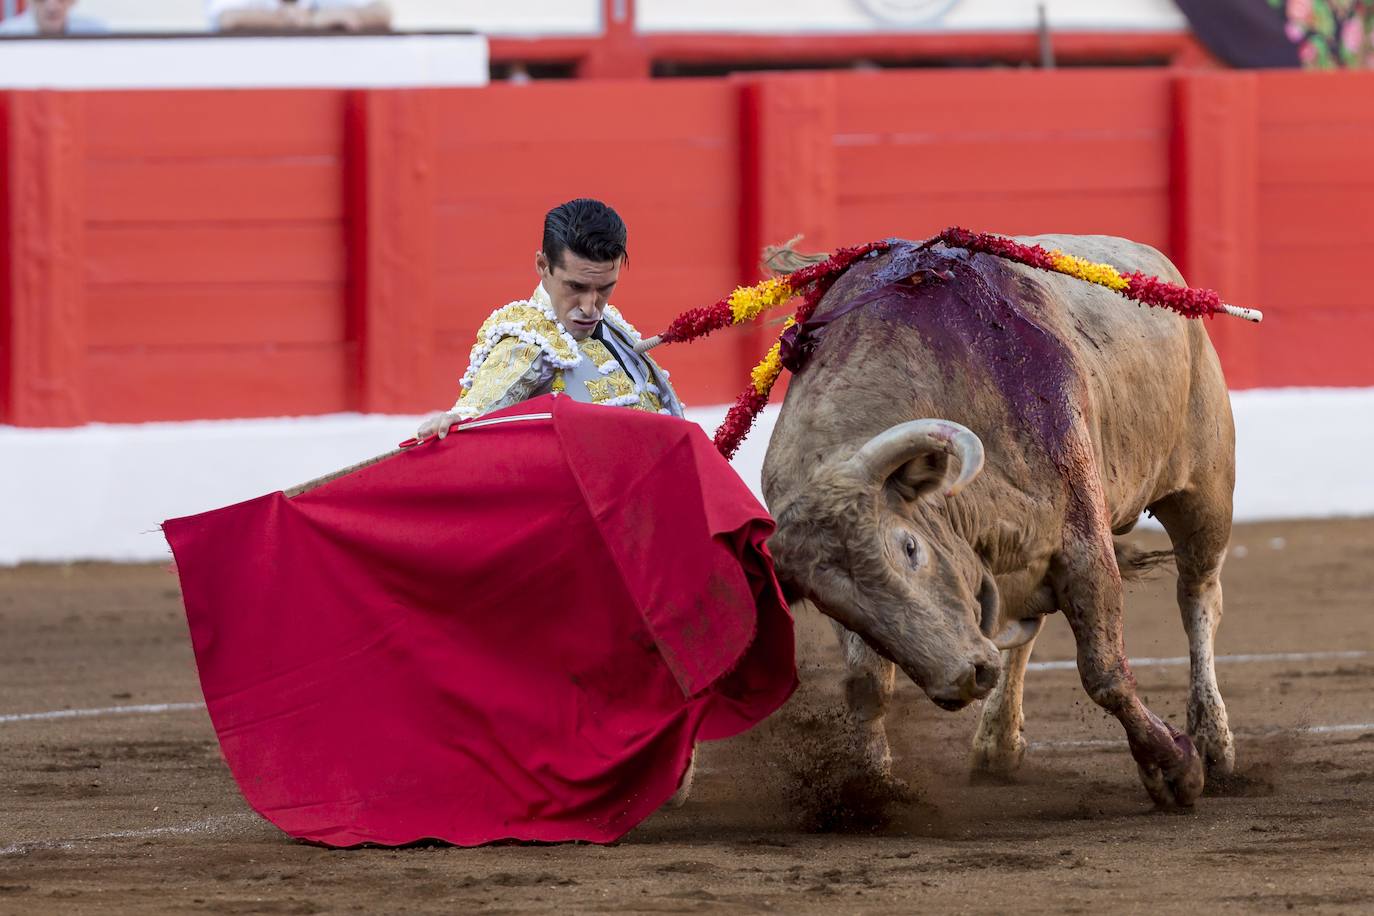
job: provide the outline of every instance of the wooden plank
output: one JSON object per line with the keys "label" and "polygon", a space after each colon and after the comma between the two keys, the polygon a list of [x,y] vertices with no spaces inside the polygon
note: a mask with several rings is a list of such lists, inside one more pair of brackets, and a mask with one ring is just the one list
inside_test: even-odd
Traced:
{"label": "wooden plank", "polygon": [[1259,223],[1264,247],[1297,251],[1319,249],[1324,251],[1333,245],[1364,245],[1367,252],[1370,239],[1374,239],[1374,185],[1351,185],[1333,183],[1328,185],[1276,186],[1262,188],[1258,196]]}
{"label": "wooden plank", "polygon": [[353,158],[351,200],[353,204],[350,266],[352,299],[350,310],[353,337],[358,343],[357,390],[358,408],[366,412],[402,413],[427,409],[426,390],[433,355],[436,258],[436,92],[425,90],[360,91],[354,98],[350,153]]}
{"label": "wooden plank", "polygon": [[1162,129],[1123,136],[1075,136],[1071,134],[1053,134],[1030,138],[992,133],[973,141],[937,134],[901,142],[878,135],[836,148],[837,167],[843,177],[843,193],[848,199],[941,191],[1017,192],[1030,187],[1040,191],[1069,191],[1163,189],[1169,184],[1168,138]]}
{"label": "wooden plank", "polygon": [[593,196],[610,201],[633,193],[655,197],[666,204],[693,195],[716,196],[735,186],[737,165],[735,150],[723,147],[705,147],[674,139],[631,144],[588,139],[563,149],[531,142],[502,145],[477,144],[444,149],[439,165],[439,199],[445,202],[498,202],[502,206],[525,203],[543,211],[573,196]]}
{"label": "wooden plank", "polygon": [[137,422],[151,420],[186,420],[207,418],[310,415],[350,410],[347,393],[353,355],[347,343],[305,347],[237,347],[103,348],[91,351],[88,357],[91,419],[108,422]]}
{"label": "wooden plank", "polygon": [[1362,264],[1369,256],[1368,242],[1352,242],[1323,248],[1320,252],[1281,245],[1260,245],[1257,271],[1258,305],[1267,311],[1273,308],[1341,310],[1374,310],[1374,293],[1358,271],[1343,269],[1337,265]]}
{"label": "wooden plank", "polygon": [[1319,126],[1337,124],[1353,125],[1374,123],[1374,72],[1366,70],[1333,71],[1316,74],[1302,71],[1256,70],[1260,123],[1264,128],[1310,124]]}
{"label": "wooden plank", "polygon": [[336,156],[318,155],[278,159],[206,159],[163,161],[137,160],[96,160],[89,163],[87,174],[87,220],[97,223],[164,221],[195,222],[229,221],[336,220],[343,218],[343,165]]}
{"label": "wooden plank", "polygon": [[[805,76],[761,77],[745,88],[742,95],[741,128],[742,197],[738,250],[740,283],[754,283],[768,275],[759,264],[764,246],[783,243],[801,234],[806,250],[828,251],[837,246],[834,236],[840,179],[840,160],[834,142],[837,100],[836,81],[831,73]],[[747,380],[751,369],[767,351],[775,331],[756,322],[736,330],[731,376]]]}
{"label": "wooden plank", "polygon": [[1276,125],[1260,130],[1258,138],[1259,181],[1264,186],[1293,185],[1331,185],[1368,187],[1374,184],[1374,171],[1368,167],[1374,160],[1374,121],[1363,123],[1341,121],[1324,124]]}
{"label": "wooden plank", "polygon": [[744,180],[753,191],[752,199],[741,200],[741,208],[755,220],[740,253],[743,278],[751,281],[763,278],[757,267],[762,246],[785,241],[797,233],[805,234],[807,244],[817,250],[827,250],[839,243],[831,237],[840,186],[838,175],[844,174],[846,185],[855,178],[843,171],[843,155],[833,144],[837,103],[836,82],[832,73],[802,78],[764,77],[747,90],[750,122],[749,137],[751,149],[745,151],[747,165],[752,171]]}
{"label": "wooden plank", "polygon": [[87,130],[79,98],[65,92],[10,92],[6,118],[7,187],[3,244],[6,248],[3,298],[8,302],[5,342],[8,404],[2,410],[5,422],[21,426],[70,426],[85,423],[89,416],[86,370],[86,322],[82,267],[85,258],[83,149]]}
{"label": "wooden plank", "polygon": [[[1311,308],[1291,308],[1270,305],[1266,307],[1264,324],[1257,328],[1248,328],[1255,333],[1255,358],[1259,371],[1234,377],[1227,371],[1232,387],[1366,387],[1374,385],[1374,372],[1369,365],[1369,341],[1374,340],[1374,308],[1347,310]],[[1228,355],[1223,353],[1223,365]]]}
{"label": "wooden plank", "polygon": [[565,152],[572,144],[586,140],[626,144],[633,150],[638,144],[680,139],[698,144],[733,148],[738,128],[735,85],[725,80],[656,80],[652,81],[540,81],[523,86],[493,85],[485,88],[444,90],[438,97],[438,140],[441,151],[477,144],[503,145],[536,142],[552,151]]}
{"label": "wooden plank", "polygon": [[[1175,89],[1175,133],[1171,248],[1176,264],[1191,285],[1215,289],[1227,300],[1242,304],[1253,303],[1258,290],[1255,269],[1259,249],[1257,183],[1258,82],[1254,74],[1228,73],[1191,73],[1178,79]],[[1232,322],[1209,329],[1215,347],[1222,354],[1230,383],[1240,386],[1253,385],[1261,370],[1256,349],[1260,336],[1241,322]]]}
{"label": "wooden plank", "polygon": [[345,91],[341,90],[228,90],[109,91],[72,93],[85,102],[90,138],[87,155],[92,159],[199,159],[278,158],[298,156],[339,156],[343,143]]}
{"label": "wooden plank", "polygon": [[1106,130],[1168,124],[1170,73],[1162,70],[1006,71],[953,69],[865,73],[837,73],[837,134],[989,130],[1081,131],[1095,124]]}
{"label": "wooden plank", "polygon": [[[693,264],[696,268],[733,274],[734,268],[713,260],[720,254],[734,252],[731,227],[738,216],[739,203],[733,194],[706,197],[687,195],[670,198],[632,194],[602,197],[622,216],[628,228],[629,271],[660,264],[665,259]],[[438,230],[441,241],[441,271],[460,265],[465,272],[496,259],[503,264],[516,264],[533,278],[533,257],[541,242],[543,219],[548,208],[564,201],[547,194],[541,200],[519,201],[496,210],[479,202],[442,203],[438,209]]]}
{"label": "wooden plank", "polygon": [[90,347],[191,346],[342,343],[345,338],[344,286],[340,284],[263,285],[259,284],[155,284],[150,285],[90,286],[87,292],[87,339]]}
{"label": "wooden plank", "polygon": [[928,237],[951,225],[961,225],[969,229],[1015,235],[1054,232],[1116,235],[1149,244],[1167,252],[1169,244],[1169,213],[1164,194],[1140,191],[1128,194],[1044,194],[1029,192],[1019,195],[932,195],[925,197],[851,203],[842,196],[836,229],[843,244],[855,244],[891,236],[917,239]]}
{"label": "wooden plank", "polygon": [[92,227],[88,233],[85,278],[91,284],[221,283],[240,282],[273,283],[343,283],[346,276],[343,230],[339,224],[309,222],[297,224],[267,223],[263,224],[177,225]]}

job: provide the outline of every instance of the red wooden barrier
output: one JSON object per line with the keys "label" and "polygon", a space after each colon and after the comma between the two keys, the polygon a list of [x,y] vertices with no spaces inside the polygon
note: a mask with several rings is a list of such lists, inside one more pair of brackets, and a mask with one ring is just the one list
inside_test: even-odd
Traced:
{"label": "red wooden barrier", "polygon": [[351,262],[345,247],[345,93],[335,92],[198,92],[70,93],[84,110],[86,129],[83,156],[86,176],[84,285],[88,308],[87,386],[91,419],[113,421],[323,413],[355,409],[360,405],[350,388],[357,348],[347,338],[346,290]]}
{"label": "red wooden barrier", "polygon": [[[716,80],[541,83],[474,90],[0,93],[0,422],[29,426],[343,411],[419,412],[452,403],[477,323],[494,307],[530,293],[542,213],[567,197],[591,194],[615,204],[630,225],[631,260],[615,300],[646,332],[756,276],[758,249],[801,230],[817,249],[889,236],[921,237],[953,223],[1000,232],[1098,232],[1136,237],[1170,253],[1192,281],[1267,310],[1267,324],[1209,323],[1233,385],[1374,385],[1363,351],[1374,336],[1374,307],[1361,271],[1363,247],[1374,231],[1374,74],[1224,73],[1113,70],[1040,72],[972,71],[780,74]],[[689,403],[732,400],[775,328],[759,326],[663,353]]]}
{"label": "red wooden barrier", "polygon": [[437,262],[436,188],[438,184],[438,99],[435,90],[414,91],[368,91],[355,94],[348,109],[348,146],[351,158],[347,194],[350,204],[349,259],[351,276],[349,341],[358,348],[354,379],[358,409],[368,412],[411,412],[430,389],[434,367],[435,273]]}
{"label": "red wooden barrier", "polygon": [[[1231,301],[1238,303],[1256,302],[1255,272],[1258,249],[1256,198],[1258,75],[1237,73],[1217,76],[1201,75],[1175,83],[1174,172],[1170,254],[1192,284],[1218,289]],[[1239,322],[1214,321],[1208,326],[1212,339],[1224,359],[1229,383],[1234,387],[1253,387],[1265,383],[1255,353],[1273,324],[1263,326],[1263,334]]]}
{"label": "red wooden barrier", "polygon": [[1370,350],[1374,343],[1374,288],[1368,272],[1374,224],[1374,72],[1310,74],[1266,73],[1259,82],[1259,116],[1256,128],[1258,244],[1254,265],[1255,296],[1267,307],[1265,333],[1253,345],[1257,363],[1254,384],[1271,385],[1369,386],[1374,380]]}
{"label": "red wooden barrier", "polygon": [[5,273],[3,365],[7,410],[1,420],[18,425],[76,425],[90,416],[86,373],[87,305],[81,271],[85,250],[82,150],[86,139],[81,99],[72,95],[42,92],[17,94],[7,99],[5,136],[7,245],[3,265]]}

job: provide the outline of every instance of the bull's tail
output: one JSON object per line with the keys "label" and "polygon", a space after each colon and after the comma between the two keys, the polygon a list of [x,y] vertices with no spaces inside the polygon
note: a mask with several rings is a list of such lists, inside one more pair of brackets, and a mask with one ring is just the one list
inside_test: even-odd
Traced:
{"label": "bull's tail", "polygon": [[1161,567],[1171,563],[1175,557],[1173,550],[1148,551],[1118,540],[1114,542],[1116,561],[1123,580],[1132,580],[1143,579]]}
{"label": "bull's tail", "polygon": [[813,253],[804,253],[796,250],[795,245],[804,237],[799,234],[782,244],[765,246],[761,261],[761,267],[774,275],[786,275],[807,266],[827,260],[831,255],[825,252]]}

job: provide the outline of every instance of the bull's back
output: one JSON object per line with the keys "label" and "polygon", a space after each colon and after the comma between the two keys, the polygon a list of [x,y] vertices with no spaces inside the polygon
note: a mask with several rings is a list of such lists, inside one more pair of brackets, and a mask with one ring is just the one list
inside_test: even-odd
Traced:
{"label": "bull's back", "polygon": [[[837,449],[853,449],[884,428],[918,416],[940,416],[966,424],[982,437],[1010,493],[1054,486],[1046,472],[1064,470],[1065,437],[1087,435],[1096,456],[1113,525],[1135,519],[1142,507],[1187,484],[1199,454],[1228,463],[1232,433],[1229,407],[1217,359],[1200,322],[1136,304],[1105,288],[982,254],[972,261],[992,295],[976,306],[970,278],[928,287],[913,301],[879,302],[849,313],[830,326],[809,366],[793,380],[764,465],[764,491],[771,507],[805,474],[799,472]],[[1055,235],[1022,240],[1181,283],[1174,265],[1151,247],[1112,237]],[[834,310],[881,282],[886,257],[852,267],[827,296],[819,312]]]}
{"label": "bull's back", "polygon": [[[1072,349],[1085,398],[1083,411],[1114,527],[1130,524],[1145,506],[1187,487],[1200,470],[1231,475],[1234,436],[1229,401],[1219,361],[1201,320],[1190,320],[1164,309],[1139,305],[1107,289],[1065,276],[1012,264],[1015,271],[1029,276],[1046,291],[1047,316]],[[1181,284],[1184,280],[1172,263],[1152,247],[1116,237],[1049,235],[1022,239],[1048,248]]]}

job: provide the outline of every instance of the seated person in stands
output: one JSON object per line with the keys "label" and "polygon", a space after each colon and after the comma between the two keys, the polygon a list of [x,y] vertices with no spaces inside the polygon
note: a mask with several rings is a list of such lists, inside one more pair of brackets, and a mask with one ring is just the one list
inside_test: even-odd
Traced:
{"label": "seated person in stands", "polygon": [[77,0],[29,0],[26,11],[16,16],[0,21],[0,36],[20,35],[54,37],[82,34],[101,34],[109,30],[103,21],[70,13]]}
{"label": "seated person in stands", "polygon": [[237,31],[320,31],[353,32],[386,30],[390,28],[391,12],[388,4],[379,0],[205,0],[211,28],[222,32]]}

